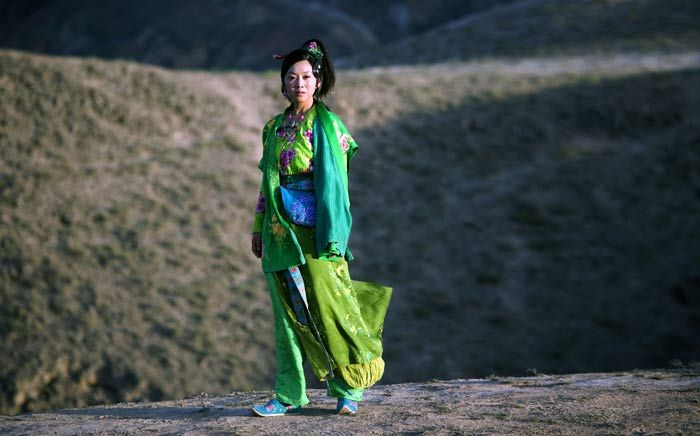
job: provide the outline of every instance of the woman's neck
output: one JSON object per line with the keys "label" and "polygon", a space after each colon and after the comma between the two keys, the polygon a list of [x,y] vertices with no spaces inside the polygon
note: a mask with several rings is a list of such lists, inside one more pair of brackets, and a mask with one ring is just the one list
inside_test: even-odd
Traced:
{"label": "woman's neck", "polygon": [[308,112],[313,106],[314,102],[313,100],[308,104],[300,105],[294,104],[292,108],[292,113],[295,115],[299,115]]}

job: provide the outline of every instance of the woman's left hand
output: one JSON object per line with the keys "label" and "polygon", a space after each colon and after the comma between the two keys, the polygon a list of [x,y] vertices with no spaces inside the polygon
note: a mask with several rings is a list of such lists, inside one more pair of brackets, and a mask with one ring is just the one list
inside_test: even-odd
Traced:
{"label": "woman's left hand", "polygon": [[261,258],[262,256],[262,250],[263,250],[261,233],[257,232],[252,234],[251,248],[253,253],[257,258]]}

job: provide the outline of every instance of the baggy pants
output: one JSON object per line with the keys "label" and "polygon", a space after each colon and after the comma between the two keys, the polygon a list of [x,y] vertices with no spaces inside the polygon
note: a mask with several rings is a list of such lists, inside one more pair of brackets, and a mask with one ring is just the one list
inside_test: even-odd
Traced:
{"label": "baggy pants", "polygon": [[[276,373],[275,384],[275,391],[277,399],[282,402],[296,406],[301,406],[309,403],[306,393],[306,383],[303,366],[305,358],[303,349],[290,322],[289,315],[284,308],[278,290],[268,288],[273,308],[275,331]],[[336,377],[327,381],[327,393],[329,397],[346,398],[355,401],[362,401],[364,390],[348,386],[340,377]]]}

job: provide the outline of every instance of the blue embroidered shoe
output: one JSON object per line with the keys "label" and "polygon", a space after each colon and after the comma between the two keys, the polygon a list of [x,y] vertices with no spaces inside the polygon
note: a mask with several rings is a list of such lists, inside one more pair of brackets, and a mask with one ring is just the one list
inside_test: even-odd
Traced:
{"label": "blue embroidered shoe", "polygon": [[338,398],[338,401],[336,410],[337,414],[342,415],[342,414],[355,415],[358,409],[358,403],[349,399],[345,398]]}
{"label": "blue embroidered shoe", "polygon": [[301,413],[301,406],[294,406],[288,405],[286,406],[276,399],[271,399],[267,404],[263,405],[254,406],[250,409],[253,415],[262,417],[281,416],[288,414],[296,414]]}

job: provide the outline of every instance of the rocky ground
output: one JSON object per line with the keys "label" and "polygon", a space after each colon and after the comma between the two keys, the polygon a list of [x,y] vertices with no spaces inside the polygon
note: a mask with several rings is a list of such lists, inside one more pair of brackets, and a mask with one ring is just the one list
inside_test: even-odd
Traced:
{"label": "rocky ground", "polygon": [[381,385],[369,390],[357,416],[334,416],[334,401],[326,398],[324,390],[314,389],[309,392],[311,402],[302,416],[271,418],[253,418],[248,411],[250,405],[263,402],[269,397],[269,392],[236,392],[223,396],[200,395],[181,400],[152,403],[125,403],[113,405],[59,410],[0,418],[0,434],[55,434],[152,433],[167,434],[229,433],[322,433],[345,434],[410,433],[529,434],[698,434],[700,430],[700,371],[684,369],[562,375],[543,375],[521,378],[462,379],[409,384]]}

